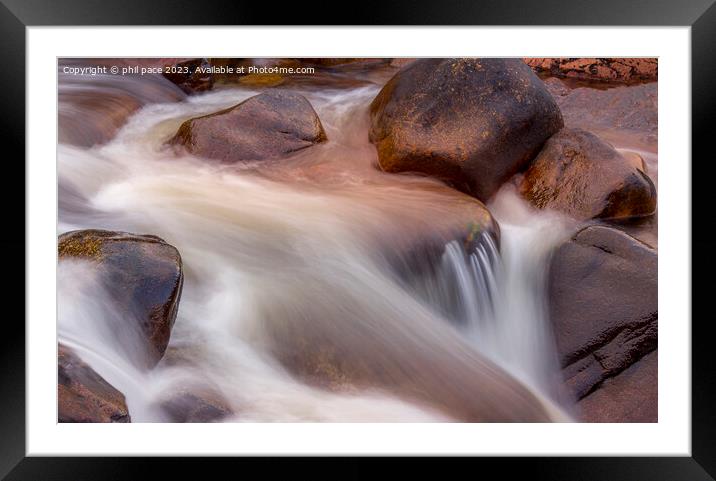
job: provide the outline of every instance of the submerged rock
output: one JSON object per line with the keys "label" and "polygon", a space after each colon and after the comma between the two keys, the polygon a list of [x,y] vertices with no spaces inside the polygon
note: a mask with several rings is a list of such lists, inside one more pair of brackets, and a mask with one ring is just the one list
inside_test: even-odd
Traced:
{"label": "submerged rock", "polygon": [[656,188],[644,171],[642,159],[642,169],[634,165],[635,159],[627,159],[610,145],[592,133],[581,129],[564,129],[550,138],[524,175],[520,187],[521,194],[535,206],[541,209],[547,208],[558,210],[580,220],[595,218],[620,219],[653,215],[656,210]]}
{"label": "submerged rock", "polygon": [[126,326],[114,326],[121,342],[125,342],[130,353],[135,353],[131,342],[138,340],[146,345],[146,359],[133,359],[137,364],[153,366],[160,360],[166,349],[177,312],[183,284],[183,273],[181,257],[177,249],[156,236],[99,230],[78,230],[60,235],[58,242],[59,259],[81,259],[92,262],[98,267],[103,283],[127,321],[136,325],[129,326],[130,330],[138,332],[139,340],[126,335]]}
{"label": "submerged rock", "polygon": [[605,380],[617,374],[657,347],[658,311],[657,253],[648,246],[620,231],[607,226],[593,225],[581,230],[557,248],[551,261],[549,280],[549,308],[557,345],[567,384],[578,400],[594,390]]}
{"label": "submerged rock", "polygon": [[397,73],[383,88],[370,106],[371,120],[370,139],[377,147],[380,167],[386,172],[418,172],[441,179],[483,201],[489,199],[506,180],[522,168],[537,154],[543,143],[563,126],[562,116],[554,100],[541,81],[524,62],[517,59],[422,59],[414,61]]}
{"label": "submerged rock", "polygon": [[[415,325],[390,326],[385,329],[373,329],[364,323],[352,328],[352,332],[346,332],[345,323],[315,317],[309,321],[299,318],[280,323],[271,319],[269,344],[272,352],[285,368],[304,382],[333,391],[353,393],[365,391],[382,391],[418,405],[440,410],[454,419],[464,422],[547,422],[561,419],[540,398],[501,369],[457,339],[450,341],[450,349],[441,339],[425,340],[422,326]],[[449,331],[442,325],[435,329]],[[347,304],[346,309],[354,308],[354,304]],[[317,323],[319,328],[308,326]]]}
{"label": "submerged rock", "polygon": [[195,392],[183,391],[173,395],[161,402],[161,408],[169,418],[169,422],[188,423],[202,423],[217,422],[234,414],[225,401],[217,394],[213,392]]}
{"label": "submerged rock", "polygon": [[192,154],[229,163],[250,160],[260,160],[282,157],[328,140],[318,116],[307,99],[299,94],[277,90],[271,90],[250,98],[233,107],[211,114],[190,119],[184,122],[169,143],[173,145],[181,145]]}
{"label": "submerged rock", "polygon": [[112,386],[83,361],[70,349],[59,343],[58,358],[58,422],[104,423],[109,422],[127,423],[131,421],[124,395]]}
{"label": "submerged rock", "polygon": [[[488,359],[470,344],[457,329],[450,328],[423,303],[394,283],[371,276],[361,281],[356,278],[362,274],[353,273],[323,280],[307,279],[301,282],[286,282],[270,293],[257,293],[260,311],[255,314],[261,321],[255,332],[256,338],[288,371],[302,381],[327,390],[352,393],[365,392],[386,393],[431,409],[436,409],[455,419],[466,422],[544,422],[561,419],[541,398]],[[376,289],[369,302],[364,298]]]}

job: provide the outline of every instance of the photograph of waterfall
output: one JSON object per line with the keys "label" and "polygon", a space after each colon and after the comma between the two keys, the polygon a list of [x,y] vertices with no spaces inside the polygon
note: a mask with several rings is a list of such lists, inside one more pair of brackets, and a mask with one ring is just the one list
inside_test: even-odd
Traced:
{"label": "photograph of waterfall", "polygon": [[58,423],[303,423],[307,422],[454,423],[657,423],[658,60],[654,58],[58,58],[57,233]]}

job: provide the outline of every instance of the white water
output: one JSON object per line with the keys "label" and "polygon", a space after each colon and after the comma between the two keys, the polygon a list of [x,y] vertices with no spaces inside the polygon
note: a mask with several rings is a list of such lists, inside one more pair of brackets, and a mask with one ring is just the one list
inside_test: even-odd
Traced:
{"label": "white water", "polygon": [[[125,394],[133,422],[167,420],[157,403],[178,390],[210,390],[220,395],[237,415],[228,421],[442,421],[460,418],[466,400],[486,409],[485,420],[525,419],[532,408],[547,410],[553,420],[564,420],[570,404],[559,397],[558,369],[544,303],[545,266],[549,250],[564,233],[561,219],[533,211],[507,186],[489,206],[501,226],[501,256],[487,238],[475,252],[467,253],[447,236],[437,280],[402,282],[376,252],[385,247],[397,251],[423,233],[444,232],[454,224],[452,211],[462,196],[429,179],[385,174],[374,169],[375,151],[367,139],[367,106],[379,89],[377,87],[305,93],[323,121],[330,142],[307,150],[289,160],[244,167],[222,167],[191,157],[178,158],[162,144],[186,118],[233,105],[257,92],[230,89],[192,97],[181,103],[149,105],[135,114],[108,145],[87,149],[59,145],[60,207],[58,233],[81,228],[99,228],[157,235],[178,248],[184,261],[185,285],[165,361],[149,373],[135,369],[104,326],[123,321],[120,313],[112,312],[85,265],[63,261],[58,271],[59,340],[72,347],[107,380]],[[371,382],[356,389],[328,390],[306,382],[281,360],[303,334],[320,346],[335,347],[348,363],[365,364]],[[430,394],[417,400],[392,387],[404,379]]]}

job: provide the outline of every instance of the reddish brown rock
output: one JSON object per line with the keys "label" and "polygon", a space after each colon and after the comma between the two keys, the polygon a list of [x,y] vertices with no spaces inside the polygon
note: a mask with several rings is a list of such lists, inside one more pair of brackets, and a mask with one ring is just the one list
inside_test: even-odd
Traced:
{"label": "reddish brown rock", "polygon": [[557,248],[551,261],[549,277],[549,309],[558,350],[567,384],[576,398],[580,399],[599,387],[604,380],[617,374],[657,347],[658,309],[657,254],[653,249],[628,235],[611,227],[592,225],[581,230]]}
{"label": "reddish brown rock", "polygon": [[[421,344],[420,335],[416,341],[410,327],[401,325],[402,333],[391,332],[395,327],[380,333],[360,327],[347,336],[342,323],[314,317],[309,325],[304,319],[279,324],[269,319],[267,343],[272,353],[287,370],[305,382],[326,389],[351,393],[369,390],[384,391],[419,405],[437,409],[462,422],[547,422],[555,420],[554,415],[534,394],[495,365],[478,355],[468,355],[469,348],[458,347],[459,352],[451,352],[439,343],[428,345]],[[396,350],[393,343],[397,338],[401,348]]]}
{"label": "reddish brown rock", "polygon": [[95,75],[74,75],[66,72],[66,68],[87,68],[95,66],[105,67],[135,65],[130,60],[74,59],[64,59],[59,61],[58,112],[58,143],[87,147],[107,143],[127,121],[129,117],[142,107],[150,103],[173,102],[184,99],[187,95],[168,80],[159,75],[114,75],[108,72]]}
{"label": "reddish brown rock", "polygon": [[434,222],[424,228],[417,236],[392,236],[377,249],[385,261],[393,268],[400,279],[409,282],[435,274],[434,269],[441,264],[446,244],[456,240],[466,253],[473,253],[480,245],[489,242],[498,247],[500,242],[500,232],[499,225],[485,205],[476,199],[458,192],[459,196],[449,204],[452,212],[439,222]]}
{"label": "reddish brown rock", "polygon": [[524,61],[537,72],[560,77],[565,77],[596,81],[616,82],[627,83],[641,81],[656,81],[658,77],[658,58],[525,58]]}
{"label": "reddish brown rock", "polygon": [[183,272],[181,258],[177,249],[156,236],[97,230],[82,230],[68,232],[60,236],[58,242],[59,259],[84,259],[96,265],[105,290],[111,294],[113,302],[131,325],[114,327],[118,339],[134,356],[136,343],[143,343],[146,347],[146,359],[131,359],[138,365],[154,366],[160,360],[166,349],[177,312],[183,284]]}
{"label": "reddish brown rock", "polygon": [[363,66],[371,65],[378,66],[386,65],[390,63],[390,59],[380,58],[339,58],[328,57],[324,58],[300,58],[294,59],[304,64],[325,67],[340,67],[352,64],[360,64]]}
{"label": "reddish brown rock", "polygon": [[209,71],[211,66],[208,60],[203,58],[191,59],[164,66],[163,76],[175,84],[186,93],[190,94],[209,90],[213,87],[214,81],[214,77]]}
{"label": "reddish brown rock", "polygon": [[635,159],[627,159],[610,145],[592,133],[579,129],[563,129],[549,139],[524,175],[520,185],[520,193],[537,208],[558,210],[580,220],[595,218],[620,219],[649,216],[656,212],[656,188],[644,171],[634,165]]}
{"label": "reddish brown rock", "polygon": [[218,422],[234,414],[231,409],[223,398],[215,392],[204,390],[202,391],[182,391],[174,394],[161,402],[161,407],[163,411],[169,418],[169,422],[186,423],[201,423]]}
{"label": "reddish brown rock", "polygon": [[633,422],[644,423],[653,423],[658,422],[658,351],[653,351],[616,376],[605,380],[596,391],[582,399],[578,404],[579,419],[584,422],[615,423]]}
{"label": "reddish brown rock", "polygon": [[537,153],[545,141],[564,125],[555,101],[535,74],[519,59],[486,59],[418,59],[399,71],[383,88],[370,106],[371,120],[370,139],[377,147],[380,167],[386,172],[417,172],[441,179],[483,201],[489,199],[505,181],[526,165]]}
{"label": "reddish brown rock", "polygon": [[343,58],[211,58],[208,63],[217,69],[212,75],[215,87],[230,86],[241,86],[264,89],[280,86],[284,88],[304,87],[351,88],[384,83],[393,70],[390,66],[389,59],[375,58],[351,59]]}
{"label": "reddish brown rock", "polygon": [[318,116],[306,98],[298,94],[286,91],[270,90],[227,109],[204,116],[191,119],[184,122],[169,143],[182,146],[192,154],[229,163],[252,160],[262,160],[283,157],[327,140],[325,132]]}
{"label": "reddish brown rock", "polygon": [[646,174],[647,170],[647,166],[642,156],[635,152],[626,151],[621,153],[621,154],[628,162],[632,166]]}
{"label": "reddish brown rock", "polygon": [[112,386],[83,361],[71,350],[60,343],[58,353],[58,422],[92,423],[106,423],[111,422],[126,423],[131,422],[124,395]]}
{"label": "reddish brown rock", "polygon": [[[637,133],[642,133],[647,143],[656,147],[656,140],[658,132],[658,83],[629,86],[620,86],[603,90],[591,88],[584,88],[566,89],[564,95],[555,96],[564,117],[565,124],[570,127],[578,127],[583,129],[604,131],[608,130],[627,131],[632,134]],[[557,79],[552,79],[556,82],[562,82]]]}
{"label": "reddish brown rock", "polygon": [[395,58],[391,59],[390,64],[393,67],[401,68],[404,67],[418,59],[414,58],[408,58],[403,57],[399,58]]}

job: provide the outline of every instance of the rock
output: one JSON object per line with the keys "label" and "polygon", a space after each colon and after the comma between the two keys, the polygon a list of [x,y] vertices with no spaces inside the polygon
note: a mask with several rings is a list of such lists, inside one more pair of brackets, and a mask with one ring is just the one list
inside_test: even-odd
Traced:
{"label": "rock", "polygon": [[112,386],[83,361],[71,350],[60,343],[58,353],[58,422],[90,423],[111,422],[126,423],[131,422],[124,395]]}
{"label": "rock", "polygon": [[168,80],[160,75],[133,75],[120,76],[107,73],[92,75],[77,75],[66,73],[65,68],[80,68],[117,66],[136,65],[134,61],[114,59],[110,62],[106,60],[96,59],[84,60],[73,59],[58,61],[58,139],[59,143],[85,147],[102,144],[110,140],[127,121],[129,117],[142,107],[150,103],[164,103],[180,101],[186,98],[186,94]]}
{"label": "rock", "polygon": [[218,112],[188,120],[182,124],[177,133],[168,143],[175,145],[180,145],[193,154],[230,163],[249,160],[261,160],[282,157],[309,147],[327,140],[323,127],[316,113],[306,98],[291,92],[276,90],[271,90],[255,96],[235,106]]}
{"label": "rock", "polygon": [[232,410],[228,407],[225,401],[215,393],[211,392],[204,392],[200,393],[194,392],[182,391],[165,400],[161,403],[161,407],[165,413],[169,418],[169,422],[186,423],[202,423],[217,422],[233,414]]}
{"label": "rock", "polygon": [[371,120],[370,139],[377,147],[380,167],[386,172],[418,172],[441,179],[483,201],[488,200],[508,178],[524,167],[538,152],[544,142],[564,125],[555,101],[535,74],[519,59],[487,59],[418,59],[399,71],[383,88],[370,106]]}
{"label": "rock", "polygon": [[59,236],[58,247],[60,261],[71,258],[82,259],[95,263],[100,270],[102,280],[118,309],[125,313],[127,321],[136,320],[136,325],[130,327],[130,331],[137,333],[138,339],[127,335],[127,326],[114,326],[120,341],[125,343],[130,352],[134,354],[133,342],[140,341],[146,345],[146,359],[135,361],[140,365],[154,366],[160,360],[166,349],[177,313],[183,282],[183,273],[181,257],[177,249],[156,236],[99,230],[81,230],[68,232]]}
{"label": "rock", "polygon": [[376,58],[348,59],[270,58],[210,58],[209,64],[216,69],[212,75],[215,89],[223,86],[240,87],[249,87],[253,89],[271,88],[279,85],[283,88],[310,88],[323,87],[332,89],[345,88],[354,88],[385,83],[384,71],[388,74],[391,69],[389,59]]}
{"label": "rock", "polygon": [[657,255],[653,249],[617,229],[599,225],[592,225],[582,229],[556,249],[551,261],[549,277],[549,308],[559,354],[567,384],[578,400],[598,387],[602,381],[617,374],[657,347],[658,310]]}
{"label": "rock", "polygon": [[[214,79],[211,73],[207,73],[210,65],[208,60],[203,58],[182,61],[171,65],[165,66],[163,76],[175,84],[186,93],[190,94],[209,90],[213,87]],[[197,71],[200,67],[203,71]]]}
{"label": "rock", "polygon": [[658,77],[658,58],[525,58],[524,61],[537,72],[556,76],[588,80],[626,83],[642,81],[656,81]]}
{"label": "rock", "polygon": [[579,129],[569,129],[565,128],[550,138],[524,175],[520,187],[521,194],[537,208],[558,210],[578,219],[602,218],[619,219],[653,215],[656,210],[656,189],[649,177],[610,145],[592,133]]}
{"label": "rock", "polygon": [[630,165],[646,174],[647,170],[646,162],[644,160],[641,155],[635,152],[627,151],[620,154],[627,160]]}
{"label": "rock", "polygon": [[402,68],[417,60],[416,58],[410,58],[403,57],[399,58],[395,58],[391,59],[390,63],[391,67]]}
{"label": "rock", "polygon": [[[567,89],[566,93],[555,97],[564,118],[565,125],[597,132],[603,137],[607,133],[614,132],[616,139],[641,137],[638,142],[649,150],[656,151],[658,134],[658,82],[631,86],[620,86],[607,89],[581,88]],[[561,80],[552,78],[553,82],[545,82],[553,85]],[[554,93],[556,87],[549,89]]]}
{"label": "rock", "polygon": [[658,422],[658,351],[653,351],[613,378],[606,379],[596,391],[582,399],[578,404],[578,409],[580,413],[580,420],[584,422],[601,422],[616,423],[630,422],[649,423]]}
{"label": "rock", "polygon": [[[253,87],[263,87],[279,85],[284,83],[290,75],[279,73],[279,69],[296,69],[302,66],[301,62],[295,59],[280,58],[209,58],[209,63],[216,70],[212,76],[216,85],[228,85],[232,86],[241,85]],[[251,68],[269,68],[269,72],[258,73],[254,72]]]}
{"label": "rock", "polygon": [[273,320],[269,320],[270,338],[266,340],[273,354],[288,371],[310,385],[336,392],[352,394],[368,391],[384,392],[426,408],[438,410],[461,422],[550,422],[561,418],[531,391],[499,368],[456,339],[455,353],[440,342],[425,342],[423,326],[401,325],[399,335],[391,325],[388,330],[363,327],[358,320],[357,327],[348,327],[352,332],[347,336],[345,323],[341,322],[318,320],[319,329],[311,325],[316,319],[297,318],[290,323],[275,324]]}
{"label": "rock", "polygon": [[[302,381],[326,390],[351,393],[382,391],[422,406],[442,411],[453,418],[466,422],[544,422],[557,419],[555,415],[534,393],[482,356],[457,329],[448,328],[425,304],[415,302],[415,297],[396,285],[396,296],[410,296],[410,302],[402,303],[377,294],[370,304],[363,301],[366,292],[339,276],[329,282],[308,277],[301,282],[288,282],[270,292],[257,292],[261,321],[254,333],[257,341],[280,362],[285,369]],[[438,256],[444,248],[445,239],[418,236],[410,240],[386,236],[404,242],[383,246],[407,269],[431,269],[430,260],[420,255]],[[479,242],[477,235],[471,238],[469,234],[463,238],[470,244]],[[487,209],[478,209],[475,201],[472,212],[484,215]],[[381,282],[375,289],[390,288]],[[318,296],[326,302],[313,302]],[[407,250],[411,240],[414,251]],[[307,300],[297,304],[296,299]]]}
{"label": "rock", "polygon": [[321,67],[339,67],[348,66],[352,64],[359,64],[362,66],[375,66],[377,67],[390,64],[390,59],[380,58],[334,58],[330,57],[328,58],[299,58],[295,59],[303,64],[320,66]]}
{"label": "rock", "polygon": [[489,238],[494,245],[499,246],[500,238],[499,225],[482,202],[460,193],[460,198],[454,200],[450,205],[453,215],[445,217],[445,224],[434,224],[431,229],[425,229],[420,235],[400,237],[394,236],[390,239],[390,244],[385,243],[376,249],[394,269],[400,280],[408,282],[436,274],[435,269],[439,267],[447,244],[452,241],[458,241],[466,253],[472,253]]}
{"label": "rock", "polygon": [[[557,102],[559,104],[560,97],[566,96],[570,93],[571,89],[561,79],[550,77],[543,79],[544,85]],[[562,112],[563,119],[566,113]]]}

